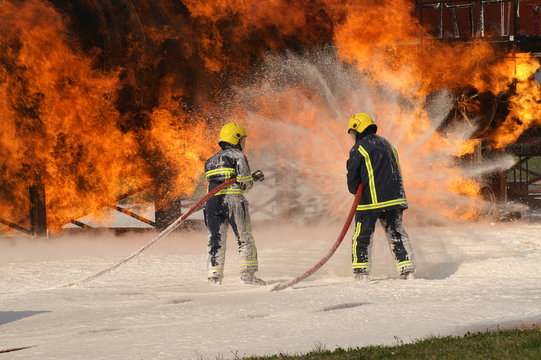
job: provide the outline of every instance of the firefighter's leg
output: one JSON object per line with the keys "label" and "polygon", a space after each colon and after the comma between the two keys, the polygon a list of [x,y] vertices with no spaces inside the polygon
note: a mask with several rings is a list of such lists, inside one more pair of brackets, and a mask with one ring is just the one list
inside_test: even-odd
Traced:
{"label": "firefighter's leg", "polygon": [[398,273],[401,277],[406,278],[412,277],[415,270],[415,267],[411,257],[412,254],[410,246],[409,237],[404,228],[402,218],[403,220],[403,209],[394,209],[392,210],[387,210],[380,214],[380,220],[386,234],[390,248],[394,256]]}
{"label": "firefighter's leg", "polygon": [[352,242],[352,266],[354,274],[365,275],[369,275],[371,265],[370,263],[372,238],[377,218],[377,213],[373,213],[362,211],[357,211],[355,219],[355,230]]}
{"label": "firefighter's leg", "polygon": [[224,206],[223,201],[223,196],[210,199],[205,209],[205,223],[206,223],[209,235],[208,248],[208,263],[207,267],[209,282],[220,283],[223,277],[224,266],[225,262],[226,243],[228,226],[227,219],[227,210]]}
{"label": "firefighter's leg", "polygon": [[240,258],[240,266],[241,280],[247,283],[262,285],[266,284],[263,280],[256,278],[254,274],[258,271],[258,266],[257,251],[254,239],[252,235],[248,201],[242,196],[232,195],[228,197],[227,203],[229,207],[230,223],[233,230],[236,236],[237,240]]}

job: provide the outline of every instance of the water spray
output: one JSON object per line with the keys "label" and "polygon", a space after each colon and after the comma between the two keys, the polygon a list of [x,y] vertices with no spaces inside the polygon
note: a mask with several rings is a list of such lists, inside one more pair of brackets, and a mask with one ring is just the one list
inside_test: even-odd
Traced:
{"label": "water spray", "polygon": [[83,279],[60,286],[56,288],[65,288],[77,286],[90,281],[99,277],[117,268],[123,264],[134,258],[169,234],[185,221],[191,214],[197,210],[213,196],[222,189],[236,182],[236,178],[231,178],[218,186],[211,191],[199,200],[185,213],[171,224],[153,239],[132,254],[124,258],[117,263],[109,267]]}
{"label": "water spray", "polygon": [[305,272],[301,275],[293,279],[286,282],[281,283],[273,287],[270,291],[279,291],[285,289],[294,285],[305,279],[310,276],[316,271],[324,265],[334,253],[338,247],[341,243],[350,226],[362,193],[364,185],[360,184],[357,190],[352,206],[345,223],[340,234],[335,242],[332,247],[324,257],[310,269]]}

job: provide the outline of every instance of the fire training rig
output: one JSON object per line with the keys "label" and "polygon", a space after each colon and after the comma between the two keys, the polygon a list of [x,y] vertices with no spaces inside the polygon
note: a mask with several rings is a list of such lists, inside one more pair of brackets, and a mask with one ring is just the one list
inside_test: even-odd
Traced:
{"label": "fire training rig", "polygon": [[[132,64],[133,72],[123,77],[132,80],[121,89],[117,108],[121,113],[138,114],[127,126],[146,126],[147,120],[141,115],[151,110],[156,104],[160,75],[175,65],[164,60],[158,65],[152,62],[154,50],[166,51],[177,64],[182,57],[173,41],[168,41],[155,50],[145,33],[145,14],[149,19],[165,17],[158,7],[148,7],[147,13],[137,12],[132,0],[117,0],[60,2],[50,0],[52,4],[72,20],[70,29],[88,49],[100,48],[101,65],[105,69],[115,68],[127,62]],[[420,23],[431,30],[429,41],[490,42],[500,49],[502,56],[513,56],[527,53],[531,56],[541,58],[541,6],[539,1],[517,0],[447,0],[443,1],[411,0]],[[511,169],[491,175],[484,180],[483,195],[490,200],[501,202],[515,199],[532,203],[540,203],[534,191],[535,183],[541,181],[541,174],[531,168],[531,159],[541,156],[541,132],[537,129],[532,129],[504,150],[516,156],[517,162]],[[495,153],[486,144],[484,134],[503,121],[509,113],[507,104],[512,92],[496,95],[478,92],[470,87],[456,92],[456,103],[440,130],[445,131],[445,126],[455,121],[476,121],[477,130],[473,136],[479,140],[476,153],[467,158],[471,161],[483,161]],[[28,188],[28,219],[0,219],[0,223],[22,233],[41,236],[47,235],[47,221],[46,196],[43,184],[38,176]],[[187,204],[179,200],[165,207],[156,206],[154,220],[139,215],[122,205],[117,205],[114,210],[144,223],[151,228],[164,228],[180,216]],[[155,178],[167,182],[156,186],[154,202],[159,205],[161,194],[168,188],[167,179],[158,172]],[[197,77],[192,68],[188,68],[186,79],[188,89],[197,81],[205,80],[204,76]],[[71,223],[80,228],[88,228],[88,225],[74,218]],[[276,193],[276,197],[284,196],[291,199],[291,194]],[[260,211],[265,213],[267,206],[260,205]],[[278,173],[275,180],[277,185],[281,181]],[[131,194],[118,196],[119,201]],[[268,203],[277,201],[273,197]]]}
{"label": "fire training rig", "polygon": [[[541,60],[541,3],[537,1],[520,0],[438,1],[416,0],[415,14],[423,25],[431,30],[431,35],[439,41],[456,42],[488,42],[498,49],[502,57],[508,57],[511,62],[518,56],[530,56]],[[541,172],[532,169],[533,159],[539,160],[541,156],[541,128],[537,127],[531,128],[524,133],[513,143],[498,151],[489,148],[485,135],[504,121],[509,112],[508,107],[508,98],[513,95],[513,88],[506,93],[496,95],[488,93],[480,93],[470,87],[455,92],[456,104],[442,125],[442,131],[453,122],[474,122],[477,129],[471,137],[476,141],[475,152],[461,159],[466,162],[479,164],[500,152],[511,154],[515,157],[517,163],[508,170],[495,172],[483,177],[482,182],[482,196],[488,201],[499,203],[514,201],[525,203],[535,207],[541,206]],[[538,69],[536,76],[537,82],[541,82],[541,74]]]}

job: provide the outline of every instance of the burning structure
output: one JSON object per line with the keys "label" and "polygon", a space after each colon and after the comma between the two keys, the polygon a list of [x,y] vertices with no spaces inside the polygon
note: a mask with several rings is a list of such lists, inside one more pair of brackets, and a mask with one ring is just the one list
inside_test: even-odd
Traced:
{"label": "burning structure", "polygon": [[[519,156],[538,155],[538,145],[521,141],[541,122],[540,90],[534,76],[539,64],[536,53],[541,51],[541,16],[539,2],[514,0],[444,1],[398,0],[386,1],[330,0],[298,1],[275,0],[262,2],[170,0],[151,2],[142,0],[68,1],[40,0],[0,0],[0,116],[3,127],[0,137],[0,221],[5,228],[38,234],[60,231],[64,225],[84,216],[107,206],[135,215],[117,205],[119,199],[132,194],[154,200],[157,215],[150,224],[162,228],[180,214],[179,198],[191,195],[197,183],[206,157],[214,152],[213,132],[226,120],[237,119],[248,125],[250,150],[266,161],[278,164],[288,158],[296,173],[337,213],[347,194],[336,194],[343,185],[343,161],[348,148],[336,137],[343,133],[343,119],[361,110],[373,113],[382,131],[391,136],[406,155],[402,161],[413,203],[419,204],[418,212],[436,208],[442,217],[456,217],[458,211],[479,209],[479,194],[505,201],[508,195],[524,196],[524,186],[539,180],[539,174],[528,168],[526,177],[507,185],[506,171],[511,164],[494,166],[500,175],[475,181],[448,161],[450,155],[477,157],[510,147]],[[310,175],[325,162],[325,178]],[[522,158],[516,168],[530,163]],[[449,199],[448,193],[461,197]]]}
{"label": "burning structure", "polygon": [[507,88],[499,91],[490,90],[483,92],[476,88],[468,85],[455,89],[455,105],[443,125],[444,128],[451,122],[464,121],[474,126],[475,130],[466,143],[461,154],[470,161],[481,163],[503,150],[516,156],[516,162],[508,169],[485,174],[481,181],[482,185],[481,196],[488,201],[504,202],[508,200],[516,200],[536,206],[541,204],[538,191],[532,189],[532,185],[541,180],[539,169],[530,169],[533,160],[541,155],[541,139],[539,129],[539,84],[541,79],[537,62],[541,56],[541,3],[537,1],[519,1],[499,0],[466,2],[462,1],[417,1],[417,15],[421,23],[429,24],[431,35],[439,41],[484,42],[489,43],[496,51],[495,56],[514,66],[515,79]]}

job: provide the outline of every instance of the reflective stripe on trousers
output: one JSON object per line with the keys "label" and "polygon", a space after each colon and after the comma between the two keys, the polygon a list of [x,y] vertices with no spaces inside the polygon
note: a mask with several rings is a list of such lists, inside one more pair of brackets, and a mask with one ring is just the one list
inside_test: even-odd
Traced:
{"label": "reflective stripe on trousers", "polygon": [[411,252],[410,248],[409,237],[404,228],[402,222],[402,217],[403,209],[392,209],[375,212],[357,211],[355,221],[355,232],[352,241],[352,267],[354,272],[370,272],[370,264],[372,240],[376,222],[379,218],[381,224],[384,228],[390,249],[395,259],[398,273],[404,266],[414,271],[414,265],[411,259]]}

